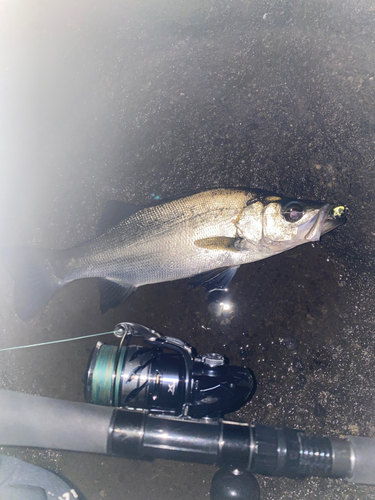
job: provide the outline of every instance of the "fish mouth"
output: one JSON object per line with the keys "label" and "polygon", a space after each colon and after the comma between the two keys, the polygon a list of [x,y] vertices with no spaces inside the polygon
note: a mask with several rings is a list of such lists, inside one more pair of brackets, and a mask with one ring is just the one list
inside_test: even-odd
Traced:
{"label": "fish mouth", "polygon": [[321,207],[318,213],[316,218],[315,223],[305,237],[306,241],[315,241],[319,240],[321,236],[329,232],[343,224],[347,222],[346,213],[346,208],[342,206],[337,206],[330,204],[326,204]]}
{"label": "fish mouth", "polygon": [[333,210],[337,207],[333,207],[329,213],[326,219],[324,220],[321,231],[321,235],[323,235],[344,224],[347,222],[347,217],[344,215],[336,217],[331,214],[332,210]]}

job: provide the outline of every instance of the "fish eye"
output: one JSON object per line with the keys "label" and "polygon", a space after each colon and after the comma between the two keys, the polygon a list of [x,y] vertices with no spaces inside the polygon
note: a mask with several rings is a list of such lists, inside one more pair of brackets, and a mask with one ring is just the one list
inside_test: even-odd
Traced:
{"label": "fish eye", "polygon": [[304,213],[304,211],[302,205],[298,202],[291,202],[286,205],[281,212],[287,222],[289,222],[293,223],[298,221],[303,217]]}

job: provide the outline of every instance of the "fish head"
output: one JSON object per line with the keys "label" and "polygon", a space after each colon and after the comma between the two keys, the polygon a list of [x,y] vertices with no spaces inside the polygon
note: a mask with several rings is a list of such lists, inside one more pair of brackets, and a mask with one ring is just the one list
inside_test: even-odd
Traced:
{"label": "fish head", "polygon": [[272,253],[279,253],[302,244],[319,240],[321,236],[346,222],[346,211],[345,207],[322,202],[307,200],[302,200],[267,194],[268,195],[258,195],[250,199],[239,220],[237,227],[239,236],[245,239],[250,243],[255,243],[269,248]]}

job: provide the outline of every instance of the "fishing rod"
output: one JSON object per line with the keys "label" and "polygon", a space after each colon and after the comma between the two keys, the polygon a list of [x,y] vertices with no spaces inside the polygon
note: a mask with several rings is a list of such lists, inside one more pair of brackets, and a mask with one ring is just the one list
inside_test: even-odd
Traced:
{"label": "fishing rod", "polygon": [[[180,340],[164,336],[143,326],[131,323],[121,323],[115,327],[115,335],[121,339],[119,346],[108,345],[98,342],[91,354],[84,379],[86,403],[71,402],[7,391],[0,391],[0,445],[26,446],[95,453],[147,460],[158,458],[215,465],[220,468],[214,476],[211,486],[211,500],[233,499],[258,500],[260,496],[259,486],[254,474],[300,478],[315,476],[339,478],[358,484],[375,485],[375,439],[354,436],[338,437],[308,436],[300,430],[242,423],[223,419],[224,414],[238,408],[251,399],[256,387],[255,378],[249,369],[228,364],[222,356],[214,353],[198,356],[195,349]],[[143,345],[134,345],[129,342],[133,337],[143,339]]]}

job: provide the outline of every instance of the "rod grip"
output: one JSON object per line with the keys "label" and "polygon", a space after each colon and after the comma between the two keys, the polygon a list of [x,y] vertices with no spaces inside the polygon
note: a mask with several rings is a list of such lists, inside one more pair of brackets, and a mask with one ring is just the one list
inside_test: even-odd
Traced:
{"label": "rod grip", "polygon": [[369,485],[375,485],[375,439],[355,436],[346,436],[346,438],[349,442],[351,446],[351,462],[352,466],[350,475],[346,476],[346,479],[350,482]]}
{"label": "rod grip", "polygon": [[24,446],[86,452],[107,453],[108,430],[111,424],[114,408],[67,401],[2,390],[0,390],[0,445]]}

